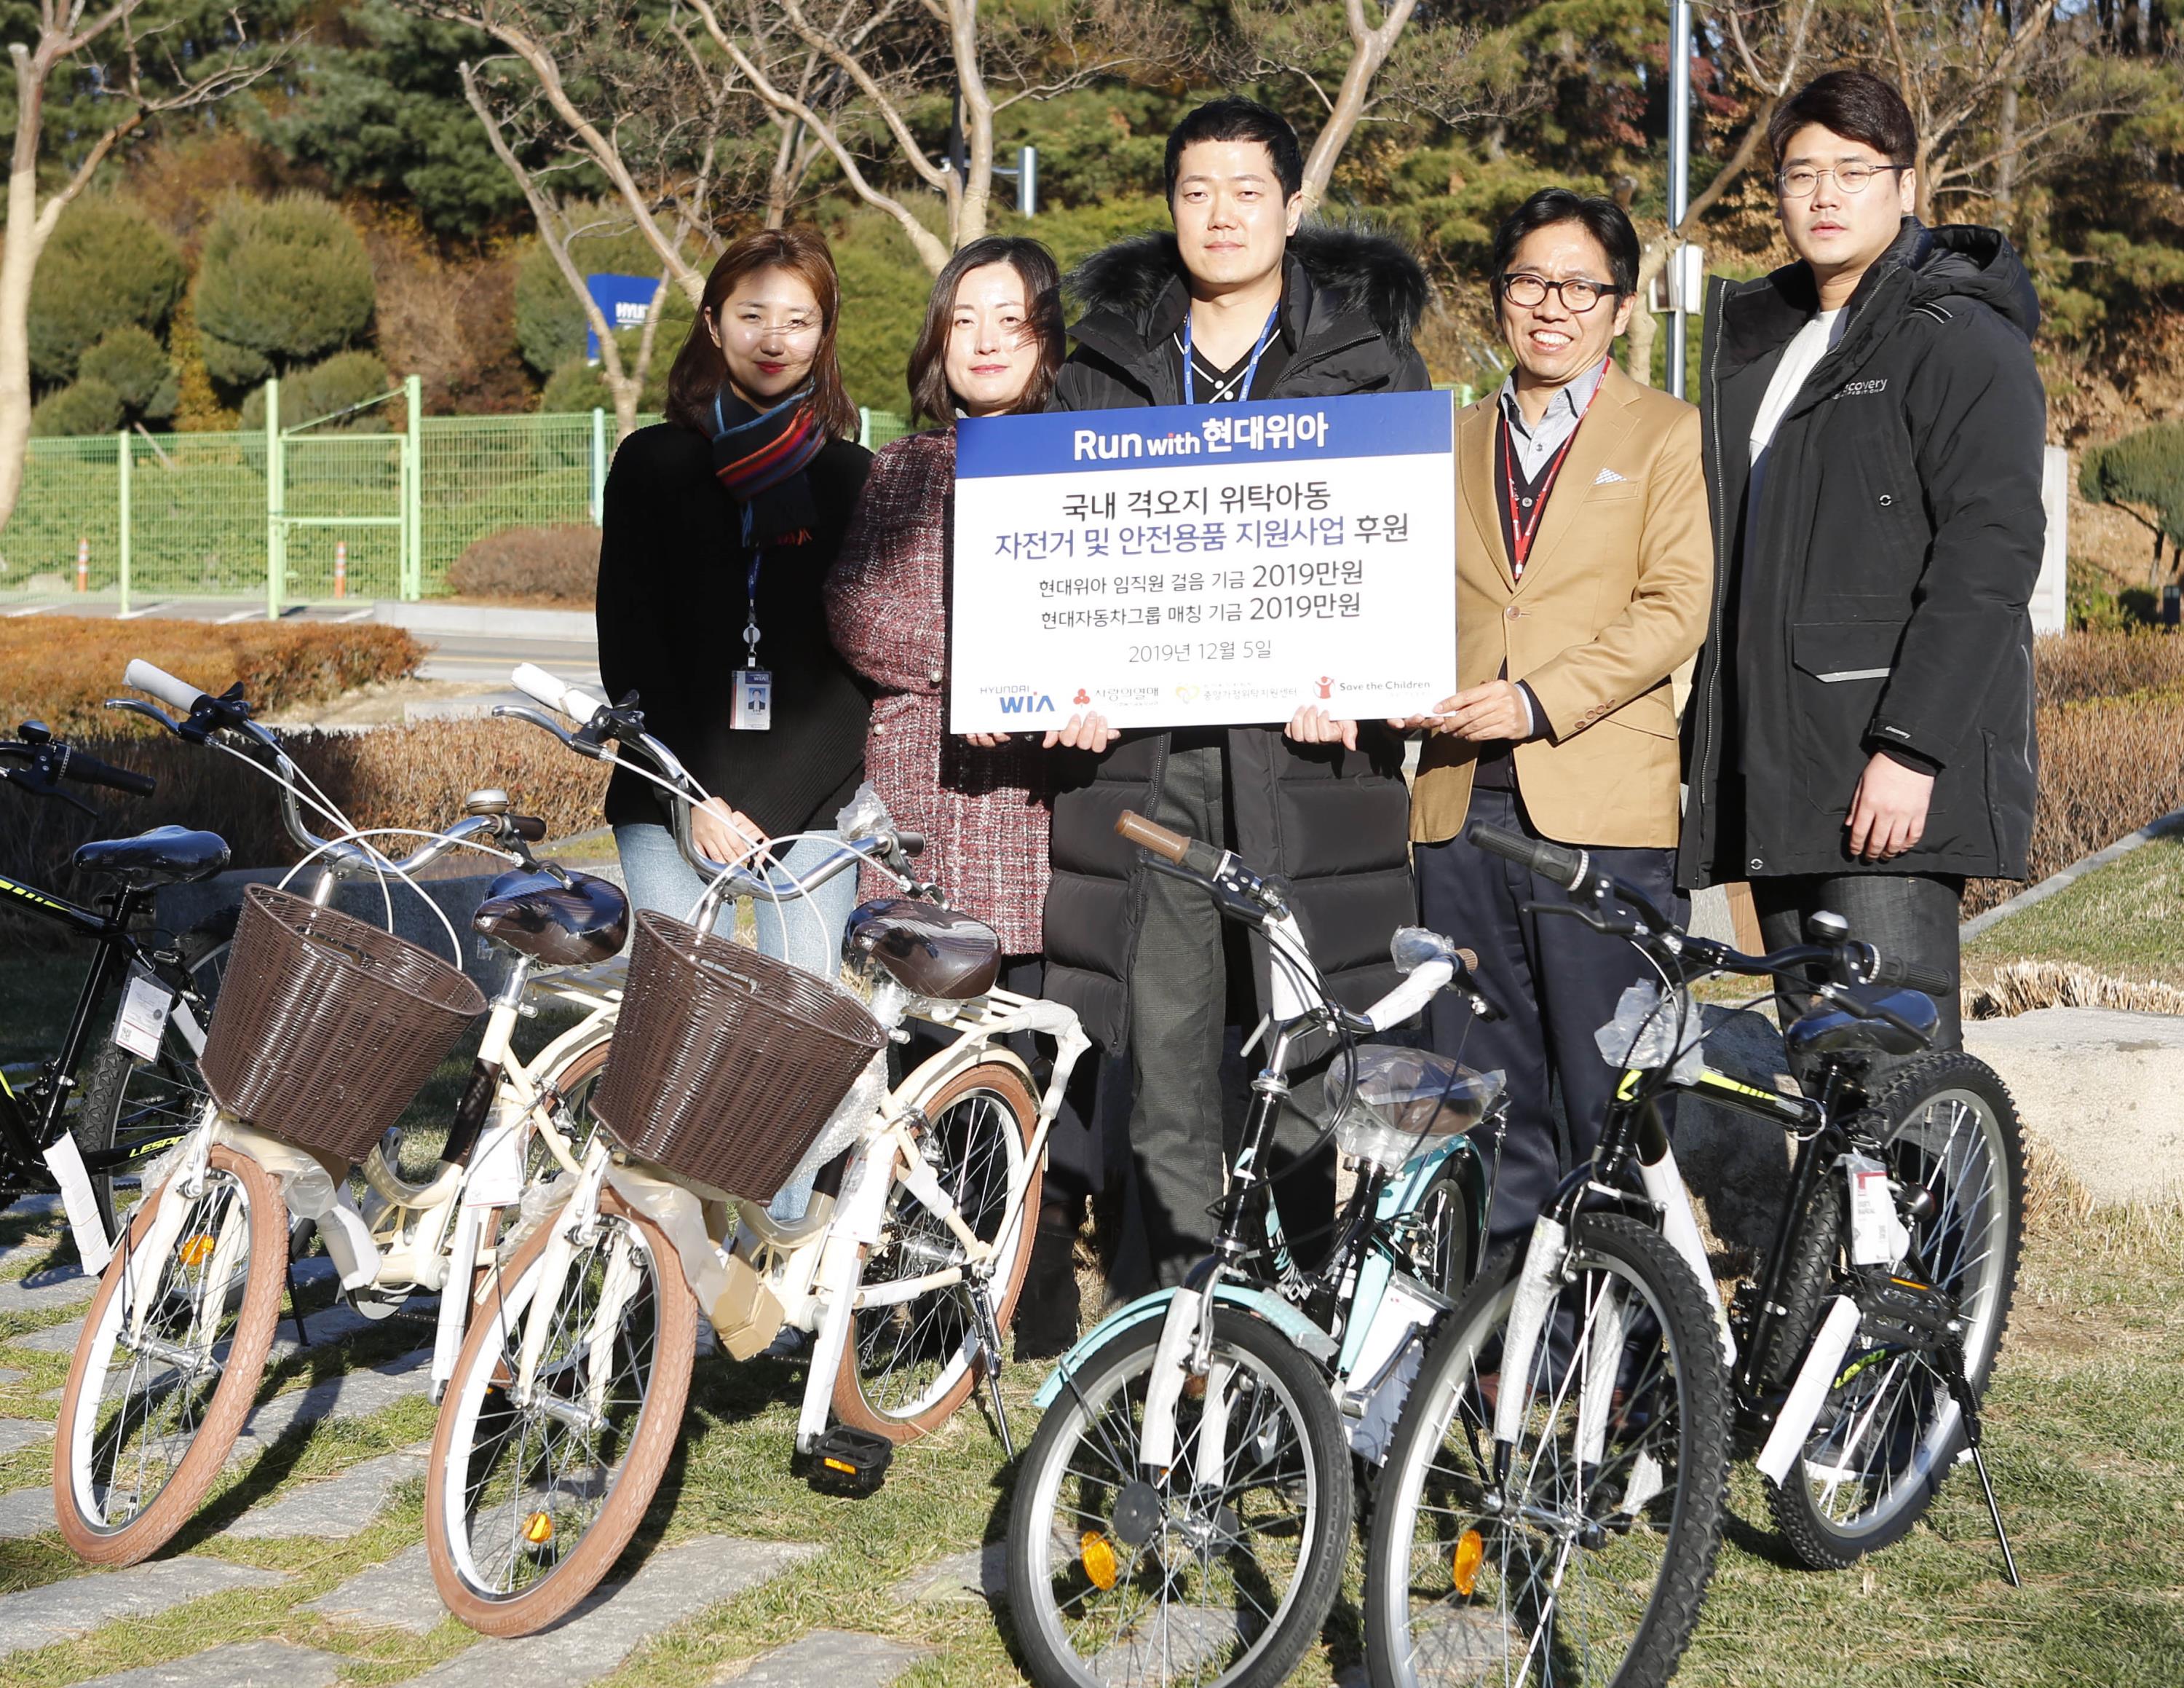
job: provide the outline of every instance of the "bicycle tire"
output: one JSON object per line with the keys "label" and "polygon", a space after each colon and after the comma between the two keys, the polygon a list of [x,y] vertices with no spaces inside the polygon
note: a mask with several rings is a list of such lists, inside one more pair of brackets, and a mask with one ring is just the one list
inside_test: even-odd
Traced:
{"label": "bicycle tire", "polygon": [[[147,1157],[179,1137],[195,1123],[198,1111],[210,1098],[198,1069],[196,1054],[170,1020],[154,1060],[144,1064],[107,1038],[92,1059],[71,1129],[86,1159],[114,1148],[125,1132]],[[183,968],[204,999],[206,1016],[217,993],[219,974],[232,937],[232,913],[183,935],[178,942]],[[107,1237],[115,1238],[125,1216],[114,1202],[112,1170],[86,1169],[92,1189]]]}
{"label": "bicycle tire", "polygon": [[[425,1534],[433,1579],[443,1601],[464,1624],[482,1634],[503,1637],[531,1634],[556,1621],[593,1590],[627,1545],[650,1504],[679,1435],[692,1371],[697,1312],[677,1255],[663,1233],[608,1188],[599,1197],[602,1230],[622,1225],[642,1244],[652,1272],[653,1337],[639,1403],[619,1471],[607,1474],[604,1499],[574,1547],[520,1591],[501,1592],[485,1587],[463,1525],[475,1488],[471,1477],[481,1453],[476,1434],[488,1395],[503,1395],[553,1227],[540,1226],[482,1294],[443,1400],[428,1466]],[[562,1494],[558,1478],[528,1518],[543,1517],[549,1525],[541,1545],[557,1540],[562,1527],[554,1510]],[[589,1266],[571,1268],[561,1293],[590,1282]],[[450,1478],[458,1438],[464,1443],[461,1481]],[[510,1496],[510,1521],[517,1507],[538,1498],[535,1490]],[[551,1435],[541,1434],[539,1459],[548,1457]],[[522,1557],[510,1530],[510,1556]],[[574,1350],[562,1363],[574,1370]]]}
{"label": "bicycle tire", "polygon": [[[1270,1613],[1250,1592],[1247,1576],[1236,1573],[1235,1586],[1270,1621],[1256,1636],[1204,1599],[1172,1622],[1170,1596],[1195,1569],[1209,1574],[1230,1557],[1209,1551],[1215,1531],[1227,1531],[1231,1551],[1249,1535],[1270,1533],[1245,1523],[1245,1496],[1201,1518],[1171,1501],[1159,1517],[1157,1541],[1182,1549],[1170,1562],[1146,1540],[1100,1593],[1139,1585],[1150,1570],[1160,1620],[1158,1639],[1113,1626],[1111,1646],[1135,1649],[1161,1667],[1151,1680],[1210,1688],[1273,1688],[1295,1668],[1329,1617],[1347,1560],[1355,1499],[1350,1452],[1323,1371],[1273,1325],[1239,1309],[1223,1307],[1214,1314],[1213,1356],[1251,1371],[1251,1384],[1231,1395],[1230,1443],[1237,1460],[1266,1438],[1248,1426],[1277,1429],[1284,1417],[1297,1428],[1294,1456],[1279,1445],[1264,1448],[1246,1476],[1263,1472],[1283,1499],[1301,1484],[1305,1498],[1295,1534],[1302,1554]],[[1106,1651],[1084,1660],[1072,1646],[1060,1609],[1084,1597],[1081,1592],[1057,1603],[1056,1580],[1096,1588],[1082,1558],[1094,1534],[1111,1544],[1118,1538],[1103,1490],[1119,1495],[1126,1485],[1090,1484],[1089,1501],[1067,1502],[1062,1493],[1089,1429],[1111,1450],[1128,1436],[1164,1321],[1153,1317],[1122,1331],[1088,1357],[1041,1422],[1017,1473],[1007,1540],[1007,1595],[1016,1638],[1030,1675],[1045,1688],[1092,1688],[1112,1680],[1113,1668],[1099,1668]],[[1200,1457],[1189,1391],[1179,1406],[1177,1471]],[[1247,1431],[1237,1434],[1234,1417],[1248,1394]],[[1222,1650],[1245,1639],[1251,1643],[1241,1655],[1223,1661]],[[1055,1548],[1079,1556],[1056,1567]],[[1200,1413],[1208,1390],[1195,1397]]]}
{"label": "bicycle tire", "polygon": [[[248,1255],[226,1357],[202,1417],[150,1502],[117,1528],[96,1513],[96,1439],[103,1417],[109,1427],[136,1391],[114,1393],[105,1383],[127,1308],[123,1294],[131,1253],[151,1227],[158,1206],[144,1203],[131,1222],[127,1245],[117,1251],[92,1300],[74,1355],[57,1417],[53,1476],[57,1521],[67,1546],[86,1562],[115,1568],[135,1564],[163,1545],[192,1517],[219,1473],[248,1416],[270,1349],[286,1273],[287,1213],[276,1182],[255,1161],[222,1144],[209,1149],[208,1186],[235,1188],[245,1205]],[[176,1250],[188,1271],[204,1262],[207,1232],[186,1221]],[[162,1403],[171,1406],[185,1397],[170,1391]],[[163,1266],[159,1283],[169,1284],[173,1275]],[[85,1396],[95,1367],[99,1382]]]}
{"label": "bicycle tire", "polygon": [[[1953,1174],[1930,1221],[1918,1221],[1914,1234],[1921,1251],[1939,1250],[1935,1285],[1971,1308],[1964,1368],[1975,1395],[1983,1394],[2008,1323],[2022,1244],[2025,1182],[2022,1130],[2007,1087],[1993,1070],[1973,1056],[1954,1052],[1919,1056],[1897,1068],[1850,1126],[1853,1134],[1877,1138],[1897,1177],[1914,1170],[1906,1149],[1935,1165],[1932,1146],[1906,1143],[1906,1130],[1933,1107],[1956,1094],[1984,1104],[1974,1124],[1980,1139],[1959,1171],[1998,1180],[1959,1203],[1964,1177]],[[1898,1417],[1878,1417],[1893,1367],[1866,1396],[1854,1394],[1869,1366],[1848,1368],[1830,1399],[1788,1484],[1764,1484],[1770,1513],[1799,1561],[1815,1569],[1842,1569],[1902,1539],[1928,1510],[1965,1442],[1960,1412],[1936,1378],[1903,1367],[1908,1433],[1889,1434]],[[1847,1222],[1839,1191],[1834,1201],[1811,1204],[1808,1223],[1794,1234],[1785,1329],[1799,1333],[1793,1352],[1802,1356],[1836,1282]],[[1843,1468],[1831,1450],[1839,1436],[1853,1444],[1869,1400],[1875,1447],[1885,1442],[1902,1450],[1902,1459],[1886,1468],[1895,1474],[1874,1505],[1839,1517],[1828,1510],[1841,1486],[1814,1476]],[[1940,1157],[1944,1162],[1957,1140],[1953,1125]]]}
{"label": "bicycle tire", "polygon": [[[1600,1327],[1607,1283],[1636,1290],[1667,1350],[1658,1374],[1649,1358],[1633,1373],[1633,1353],[1650,1355],[1653,1339],[1624,1312],[1596,1475],[1587,1480],[1566,1447],[1551,1463],[1537,1443],[1529,1456],[1521,1437],[1540,1423],[1541,1407],[1532,1408],[1510,1464],[1528,1478],[1520,1503],[1598,1525],[1600,1539],[1587,1544],[1570,1528],[1540,1627],[1527,1634],[1509,1613],[1512,1562],[1540,1563],[1524,1533],[1541,1528],[1529,1514],[1512,1529],[1484,1502],[1493,1484],[1491,1412],[1507,1375],[1490,1371],[1517,1291],[1524,1245],[1504,1249],[1488,1262],[1445,1323],[1412,1385],[1379,1484],[1368,1543],[1365,1585],[1366,1658],[1373,1688],[1408,1688],[1456,1681],[1649,1688],[1669,1680],[1696,1628],[1724,1528],[1730,1439],[1727,1383],[1711,1298],[1685,1261],[1658,1232],[1618,1216],[1580,1216],[1573,1241],[1574,1277],[1558,1291],[1557,1311],[1576,1298],[1563,1356],[1543,1337],[1533,1365],[1549,1431],[1566,1422],[1573,1436],[1585,1406],[1587,1343],[1575,1334]],[[1659,1539],[1662,1550],[1623,1646],[1594,1646],[1581,1613],[1577,1653],[1559,1634],[1574,1604],[1596,1597],[1607,1602],[1613,1562],[1635,1558],[1641,1539]],[[1502,1609],[1490,1611],[1477,1581],[1461,1588],[1457,1558],[1473,1534],[1480,1557],[1468,1573],[1501,1593]],[[1435,1554],[1420,1565],[1418,1520],[1427,1511],[1467,1525],[1437,1524]],[[1460,1415],[1466,1446],[1456,1457],[1476,1471],[1468,1501],[1461,1470],[1441,1468]],[[1452,1673],[1422,1668],[1420,1633],[1439,1638]],[[1608,1472],[1630,1474],[1616,1509],[1597,1512],[1613,1490]],[[1449,1506],[1428,1505],[1429,1478],[1443,1477]],[[1640,1484],[1657,1482],[1634,1510],[1627,1505]],[[1580,1551],[1587,1557],[1563,1575],[1559,1568]],[[1649,1375],[1674,1389],[1663,1402]],[[1571,1472],[1580,1473],[1572,1507]]]}
{"label": "bicycle tire", "polygon": [[1472,1278],[1476,1249],[1479,1242],[1468,1188],[1455,1160],[1444,1161],[1413,1206],[1403,1245],[1404,1269],[1414,1278],[1452,1300],[1461,1296]]}
{"label": "bicycle tire", "polygon": [[[954,1415],[972,1394],[982,1375],[974,1358],[976,1336],[955,1289],[934,1290],[908,1302],[854,1311],[833,1399],[833,1411],[840,1422],[900,1445],[933,1432]],[[966,1135],[987,1125],[1008,1149],[1000,1170],[1006,1180],[1027,1155],[1037,1123],[1037,1101],[1016,1068],[989,1061],[969,1069],[944,1085],[925,1106],[928,1139],[942,1144],[941,1182],[962,1211],[967,1190],[979,1185],[965,1218],[983,1241],[994,1239],[984,1221],[1006,1222],[1005,1182],[994,1191],[990,1177],[976,1178],[968,1143],[959,1156],[949,1139],[950,1113],[971,1105]],[[925,1243],[928,1252],[959,1250],[954,1238],[898,1181],[890,1192],[889,1224],[880,1244],[861,1249],[855,1294],[887,1280],[873,1274],[901,1267],[900,1274],[931,1271],[931,1261],[909,1259],[907,1244]],[[1030,1237],[1039,1209],[1044,1169],[1031,1166],[1007,1257],[994,1276],[997,1329],[1006,1332],[1028,1267]],[[914,1364],[925,1351],[942,1355],[937,1372],[906,1399],[889,1399],[886,1387],[904,1350]],[[1006,1109],[1006,1122],[994,1117],[995,1109]]]}

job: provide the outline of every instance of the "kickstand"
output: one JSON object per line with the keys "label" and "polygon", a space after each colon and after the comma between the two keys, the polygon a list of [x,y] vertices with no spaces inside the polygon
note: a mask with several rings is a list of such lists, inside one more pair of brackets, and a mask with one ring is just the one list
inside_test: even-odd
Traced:
{"label": "kickstand", "polygon": [[286,1262],[285,1270],[286,1283],[291,1315],[299,1347],[307,1349],[309,1345],[293,1272],[293,1258]]}
{"label": "kickstand", "polygon": [[1960,1355],[1952,1355],[1947,1379],[1949,1390],[1959,1406],[1964,1423],[1968,1451],[1982,1488],[1984,1498],[2003,1557],[2007,1578],[2013,1587],[2023,1587],[1983,1456],[1981,1429],[1977,1400],[1964,1372]]}
{"label": "kickstand", "polygon": [[968,1293],[979,1344],[983,1351],[983,1366],[997,1431],[1003,1447],[1005,1462],[1012,1462],[1015,1456],[1013,1440],[999,1381],[1003,1361],[1000,1333],[988,1283],[981,1282],[969,1285]]}

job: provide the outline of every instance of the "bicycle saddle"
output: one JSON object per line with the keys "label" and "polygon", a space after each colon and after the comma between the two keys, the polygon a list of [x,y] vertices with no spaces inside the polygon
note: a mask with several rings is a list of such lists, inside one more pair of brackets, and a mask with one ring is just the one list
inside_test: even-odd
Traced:
{"label": "bicycle saddle", "polygon": [[[1914,1037],[1883,1019],[1863,1019],[1842,1009],[1817,1006],[1795,1020],[1785,1034],[1786,1050],[1792,1059],[1854,1050],[1890,1055],[1908,1055],[1928,1047],[1924,1038]],[[1939,1022],[1939,1010],[1931,998],[1915,991],[1855,985],[1846,989],[1860,1001],[1889,1010],[1930,1037]]]}
{"label": "bicycle saddle", "polygon": [[118,876],[134,888],[199,881],[226,869],[231,858],[227,844],[215,834],[164,824],[130,838],[86,842],[73,854],[74,865],[85,872]]}
{"label": "bicycle saddle", "polygon": [[981,997],[994,987],[1000,956],[1000,942],[994,931],[966,914],[911,898],[883,898],[861,906],[853,913],[845,932],[844,953],[879,965],[911,993],[931,999],[961,1001]]}
{"label": "bicycle saddle", "polygon": [[549,965],[582,966],[604,961],[620,953],[627,934],[629,908],[625,894],[608,880],[580,873],[569,873],[567,885],[543,872],[519,869],[499,875],[471,918],[473,929],[488,938]]}

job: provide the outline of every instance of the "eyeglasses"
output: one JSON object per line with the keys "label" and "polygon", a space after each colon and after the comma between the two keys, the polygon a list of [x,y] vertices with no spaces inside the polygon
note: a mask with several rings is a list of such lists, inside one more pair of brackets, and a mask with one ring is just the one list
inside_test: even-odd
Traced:
{"label": "eyeglasses", "polygon": [[1819,167],[1800,166],[1780,172],[1776,179],[1780,196],[1791,200],[1809,198],[1816,190],[1822,176],[1831,176],[1842,195],[1855,196],[1863,193],[1876,175],[1903,170],[1910,166],[1852,162]]}
{"label": "eyeglasses", "polygon": [[1502,295],[1507,301],[1523,308],[1533,308],[1543,304],[1550,291],[1555,293],[1564,308],[1577,315],[1590,311],[1605,297],[1619,296],[1622,290],[1609,283],[1583,278],[1571,278],[1556,282],[1527,272],[1502,277]]}

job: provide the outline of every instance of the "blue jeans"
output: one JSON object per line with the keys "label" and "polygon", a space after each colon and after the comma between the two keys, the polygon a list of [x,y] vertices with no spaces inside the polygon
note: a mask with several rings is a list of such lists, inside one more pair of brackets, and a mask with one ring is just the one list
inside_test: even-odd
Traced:
{"label": "blue jeans", "polygon": [[[781,903],[755,902],[757,949],[833,982],[839,972],[844,933],[857,900],[858,872],[847,868],[808,896]],[[613,828],[631,904],[685,921],[709,882],[679,854],[670,830],[663,824],[626,824]],[[772,871],[776,878],[810,874],[834,856],[830,842],[839,836],[830,832],[800,839],[782,853]],[[782,1188],[769,1208],[775,1217],[787,1223],[803,1217],[812,1188],[808,1178]],[[720,922],[725,934],[733,930],[732,914]]]}

